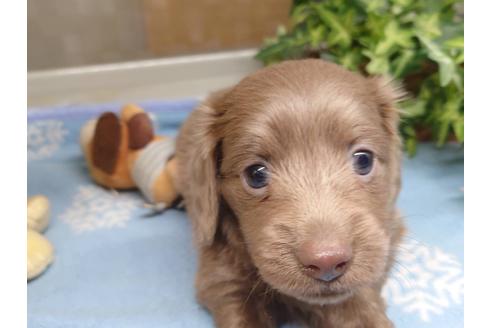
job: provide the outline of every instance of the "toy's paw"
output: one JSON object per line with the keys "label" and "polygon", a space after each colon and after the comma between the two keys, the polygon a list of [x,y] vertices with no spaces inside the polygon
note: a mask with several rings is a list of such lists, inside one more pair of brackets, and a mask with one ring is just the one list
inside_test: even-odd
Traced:
{"label": "toy's paw", "polygon": [[50,204],[48,198],[44,196],[40,195],[36,195],[28,198],[27,203],[27,225],[28,229],[32,229],[36,231],[41,232],[48,226],[50,213]]}
{"label": "toy's paw", "polygon": [[54,259],[54,250],[52,245],[46,238],[36,231],[29,229],[27,231],[27,280],[33,279],[42,273]]}

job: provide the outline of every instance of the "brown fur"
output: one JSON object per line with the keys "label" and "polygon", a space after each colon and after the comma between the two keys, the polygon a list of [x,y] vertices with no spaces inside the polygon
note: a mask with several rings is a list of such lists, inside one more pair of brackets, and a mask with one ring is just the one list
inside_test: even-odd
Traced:
{"label": "brown fur", "polygon": [[[275,327],[284,321],[296,321],[310,327],[391,327],[380,292],[393,261],[393,254],[403,233],[403,224],[394,206],[400,187],[400,142],[397,129],[398,115],[394,103],[401,94],[384,79],[363,77],[321,60],[303,60],[286,62],[263,69],[244,79],[234,88],[213,95],[193,112],[182,127],[177,140],[177,187],[182,194],[193,226],[195,239],[199,254],[199,269],[196,282],[198,300],[213,314],[217,327]],[[343,240],[351,245],[354,256],[346,273],[328,284],[305,275],[295,253],[302,242],[317,239]],[[245,167],[260,161],[269,167],[271,178],[266,190],[260,192],[249,190],[241,178]],[[376,158],[373,173],[367,178],[354,173],[351,164],[351,154],[357,145],[372,150]]]}

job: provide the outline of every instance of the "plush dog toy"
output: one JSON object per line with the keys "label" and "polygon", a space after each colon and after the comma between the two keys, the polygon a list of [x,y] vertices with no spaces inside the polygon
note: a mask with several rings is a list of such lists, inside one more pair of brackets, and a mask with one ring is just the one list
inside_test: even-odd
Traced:
{"label": "plush dog toy", "polygon": [[54,250],[52,244],[40,233],[45,230],[49,223],[50,207],[48,199],[45,196],[37,195],[32,197],[28,198],[27,205],[27,280],[31,280],[41,274],[47,268],[54,258]]}
{"label": "plush dog toy", "polygon": [[174,154],[174,139],[155,135],[152,122],[147,113],[136,105],[127,105],[122,108],[119,118],[115,113],[109,112],[104,113],[96,120],[91,120],[83,126],[80,136],[80,143],[92,178],[99,184],[105,187],[115,189],[125,189],[138,188],[149,202],[164,207],[169,207],[176,201],[177,195],[173,181],[173,177],[176,170],[175,162],[172,158]]}

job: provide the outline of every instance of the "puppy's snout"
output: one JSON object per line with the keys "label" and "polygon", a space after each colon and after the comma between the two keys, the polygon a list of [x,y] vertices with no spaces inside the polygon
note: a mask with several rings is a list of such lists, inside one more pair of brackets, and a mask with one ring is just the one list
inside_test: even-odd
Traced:
{"label": "puppy's snout", "polygon": [[346,271],[352,258],[352,251],[351,246],[339,244],[316,242],[306,242],[299,248],[297,256],[299,260],[304,267],[306,274],[313,278],[329,282],[343,275]]}

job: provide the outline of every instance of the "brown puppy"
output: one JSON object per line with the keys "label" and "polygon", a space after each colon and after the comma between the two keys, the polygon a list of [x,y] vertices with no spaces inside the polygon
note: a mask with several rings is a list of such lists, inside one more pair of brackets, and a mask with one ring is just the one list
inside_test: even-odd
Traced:
{"label": "brown puppy", "polygon": [[400,186],[400,142],[397,129],[398,114],[394,104],[402,94],[381,78],[365,78],[321,60],[302,60],[286,62],[263,69],[247,77],[232,89],[213,95],[193,112],[183,126],[177,139],[178,185],[194,228],[194,234],[199,254],[199,270],[196,281],[198,300],[213,313],[217,327],[275,327],[285,321],[296,321],[311,327],[391,327],[380,292],[393,261],[393,254],[403,233],[403,224],[395,208],[395,203]]}

